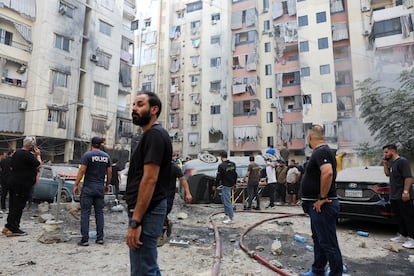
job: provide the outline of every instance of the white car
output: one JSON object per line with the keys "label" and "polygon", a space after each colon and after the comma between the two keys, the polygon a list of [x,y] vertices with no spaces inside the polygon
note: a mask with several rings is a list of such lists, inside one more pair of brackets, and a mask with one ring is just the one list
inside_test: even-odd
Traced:
{"label": "white car", "polygon": [[124,168],[126,169],[121,170],[121,179],[119,185],[119,192],[122,194],[124,194],[126,190],[126,188],[128,172],[129,167]]}

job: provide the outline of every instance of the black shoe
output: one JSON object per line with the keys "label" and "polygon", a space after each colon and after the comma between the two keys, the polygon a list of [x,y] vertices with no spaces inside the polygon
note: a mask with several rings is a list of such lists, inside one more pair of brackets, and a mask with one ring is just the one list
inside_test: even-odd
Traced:
{"label": "black shoe", "polygon": [[265,208],[273,208],[274,206],[274,204],[270,204]]}
{"label": "black shoe", "polygon": [[96,242],[94,243],[102,245],[104,244],[104,240],[96,240]]}
{"label": "black shoe", "polygon": [[251,210],[251,207],[246,206],[245,205],[244,210]]}
{"label": "black shoe", "polygon": [[257,210],[261,210],[261,208],[260,207],[256,207],[253,209]]}
{"label": "black shoe", "polygon": [[81,241],[77,243],[79,244],[77,245],[82,246],[89,246],[89,245],[88,241]]}

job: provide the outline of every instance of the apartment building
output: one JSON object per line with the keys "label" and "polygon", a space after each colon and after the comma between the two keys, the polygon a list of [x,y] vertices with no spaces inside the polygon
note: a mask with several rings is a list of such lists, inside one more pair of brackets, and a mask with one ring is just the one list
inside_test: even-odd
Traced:
{"label": "apartment building", "polygon": [[55,162],[67,162],[71,160],[78,160],[89,147],[91,136],[103,136],[106,140],[106,148],[115,157],[127,159],[131,141],[132,131],[129,105],[132,88],[131,68],[133,64],[134,36],[130,28],[136,12],[135,2],[131,0],[101,1],[84,0],[16,1],[0,1],[3,7],[0,11],[0,28],[2,32],[2,40],[0,46],[2,81],[0,85],[0,96],[7,101],[1,101],[2,109],[8,112],[1,112],[0,129],[2,136],[1,149],[21,147],[22,136],[35,134],[42,152],[43,159]]}

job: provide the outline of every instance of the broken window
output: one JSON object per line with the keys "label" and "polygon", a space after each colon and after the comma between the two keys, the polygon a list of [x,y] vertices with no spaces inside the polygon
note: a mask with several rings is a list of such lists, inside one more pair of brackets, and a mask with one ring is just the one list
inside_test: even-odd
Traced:
{"label": "broken window", "polygon": [[66,129],[66,111],[68,110],[64,110],[52,107],[49,107],[48,110],[48,121],[50,122],[54,122],[58,123],[58,128]]}
{"label": "broken window", "polygon": [[220,105],[213,105],[211,106],[210,107],[210,114],[220,114]]}
{"label": "broken window", "polygon": [[214,57],[216,58],[211,58],[210,61],[210,67],[220,67],[221,63],[221,57]]}
{"label": "broken window", "polygon": [[106,122],[106,119],[100,118],[92,118],[92,131],[96,133],[105,134],[106,130],[105,129]]}
{"label": "broken window", "polygon": [[214,81],[210,82],[210,92],[220,92],[221,88],[221,80],[217,80],[219,81]]}

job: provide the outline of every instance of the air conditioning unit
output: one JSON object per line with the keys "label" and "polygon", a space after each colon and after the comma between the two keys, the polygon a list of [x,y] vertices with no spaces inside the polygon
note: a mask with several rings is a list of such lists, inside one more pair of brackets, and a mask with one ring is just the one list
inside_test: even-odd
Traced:
{"label": "air conditioning unit", "polygon": [[23,110],[23,111],[27,109],[27,101],[20,101],[18,105],[19,110]]}
{"label": "air conditioning unit", "polygon": [[190,146],[195,146],[196,144],[196,142],[195,141],[191,141],[189,142]]}
{"label": "air conditioning unit", "polygon": [[97,55],[96,54],[92,54],[90,57],[90,60],[94,62],[98,62],[99,59]]}
{"label": "air conditioning unit", "polygon": [[366,12],[364,11],[368,11],[371,9],[369,7],[365,6],[364,5],[361,9],[361,11]]}
{"label": "air conditioning unit", "polygon": [[271,103],[271,108],[276,108],[276,107],[275,103]]}
{"label": "air conditioning unit", "polygon": [[195,82],[194,80],[192,83],[191,81],[191,86],[196,86],[197,84],[196,80]]}
{"label": "air conditioning unit", "polygon": [[370,33],[370,31],[369,30],[365,30],[363,33],[364,36],[368,36]]}
{"label": "air conditioning unit", "polygon": [[62,15],[66,14],[66,8],[67,10],[66,6],[63,6],[63,5],[59,7],[59,13]]}
{"label": "air conditioning unit", "polygon": [[191,121],[191,126],[196,126],[197,125],[197,121]]}
{"label": "air conditioning unit", "polygon": [[212,20],[212,25],[216,25],[217,24],[217,20]]}

